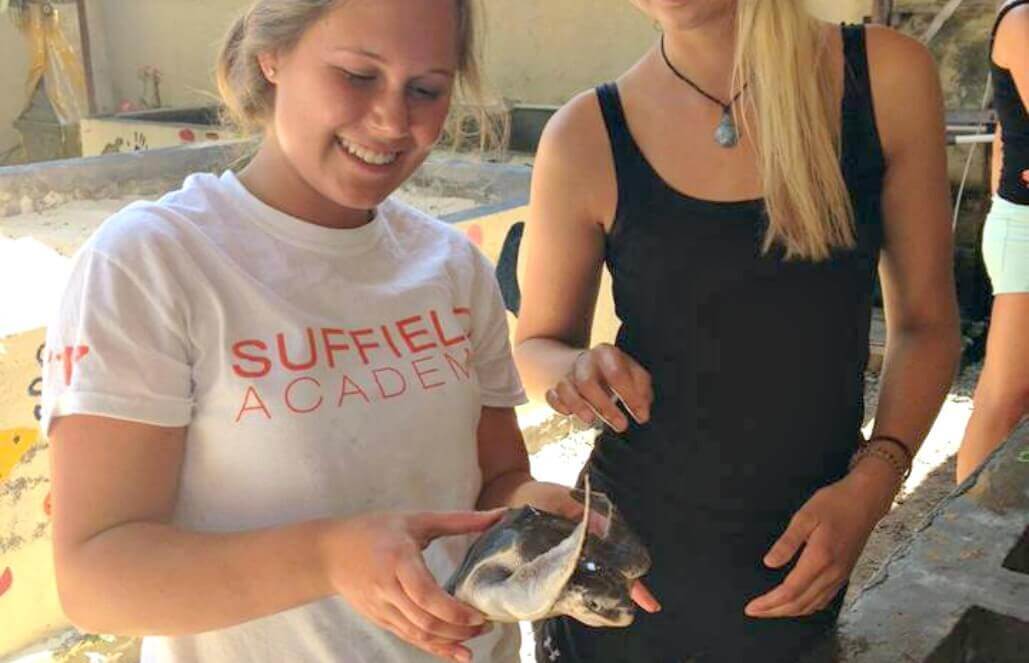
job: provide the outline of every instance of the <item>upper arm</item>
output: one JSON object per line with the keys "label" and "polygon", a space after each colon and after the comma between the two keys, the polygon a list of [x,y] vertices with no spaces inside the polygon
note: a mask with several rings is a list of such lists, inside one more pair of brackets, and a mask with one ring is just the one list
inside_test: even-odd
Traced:
{"label": "upper arm", "polygon": [[66,553],[104,531],[131,522],[168,522],[173,514],[185,444],[185,427],[168,428],[91,415],[68,415],[54,420],[49,433],[50,447],[55,556],[59,573]]}
{"label": "upper arm", "polygon": [[926,48],[914,40],[884,28],[870,28],[868,45],[872,87],[877,119],[886,160],[883,194],[884,239],[881,272],[888,325],[893,329],[956,324],[957,312],[952,268],[953,246],[942,90],[934,61]]}
{"label": "upper arm", "polygon": [[[186,429],[192,415],[192,371],[190,342],[182,324],[184,299],[162,265],[160,242],[145,242],[131,232],[155,226],[134,222],[120,231],[109,223],[88,249],[77,255],[55,319],[48,326],[41,407],[42,425],[50,441],[53,480],[55,554],[59,573],[68,553],[94,536],[121,524],[142,520],[167,520],[173,511]],[[101,243],[111,254],[95,249]]]}
{"label": "upper arm", "polygon": [[518,270],[522,301],[516,335],[517,342],[539,337],[554,338],[576,345],[585,345],[588,341],[604,258],[605,223],[613,213],[616,187],[610,148],[595,94],[588,91],[575,98],[552,118],[545,130],[534,162],[529,215],[521,245]]}
{"label": "upper arm", "polygon": [[993,60],[1000,66],[1010,70],[1025,108],[1029,110],[1029,5],[1021,5],[1009,11],[1000,23],[994,44]]}
{"label": "upper arm", "polygon": [[530,463],[514,408],[483,407],[477,431],[478,458],[484,487],[488,485],[497,477],[511,472],[529,472]]}

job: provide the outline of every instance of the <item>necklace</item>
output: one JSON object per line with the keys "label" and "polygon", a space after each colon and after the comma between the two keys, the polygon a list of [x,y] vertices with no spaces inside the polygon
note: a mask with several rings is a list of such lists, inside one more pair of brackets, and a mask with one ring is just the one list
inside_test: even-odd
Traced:
{"label": "necklace", "polygon": [[667,66],[675,76],[689,85],[706,98],[720,106],[723,110],[722,116],[714,135],[716,143],[724,148],[731,148],[737,146],[739,139],[739,134],[732,111],[732,107],[746,89],[746,83],[729,103],[725,103],[704,90],[673,66],[668,56],[665,47],[664,35],[660,41],[661,54]]}

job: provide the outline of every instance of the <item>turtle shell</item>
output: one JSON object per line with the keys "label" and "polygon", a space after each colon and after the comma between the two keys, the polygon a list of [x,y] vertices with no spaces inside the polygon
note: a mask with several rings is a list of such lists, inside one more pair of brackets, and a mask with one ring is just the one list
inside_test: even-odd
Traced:
{"label": "turtle shell", "polygon": [[508,614],[508,610],[497,610],[497,606],[520,601],[526,592],[534,593],[545,606],[545,613],[532,615],[533,619],[566,615],[593,626],[626,626],[634,620],[635,606],[629,595],[632,584],[650,569],[650,557],[646,549],[601,493],[591,493],[595,513],[605,516],[603,527],[592,526],[577,556],[574,569],[566,580],[550,573],[547,559],[565,546],[568,555],[574,554],[568,544],[575,536],[581,524],[529,506],[509,510],[500,521],[480,536],[469,549],[462,564],[445,585],[446,590],[460,599],[481,610],[493,621],[516,621],[527,616]]}

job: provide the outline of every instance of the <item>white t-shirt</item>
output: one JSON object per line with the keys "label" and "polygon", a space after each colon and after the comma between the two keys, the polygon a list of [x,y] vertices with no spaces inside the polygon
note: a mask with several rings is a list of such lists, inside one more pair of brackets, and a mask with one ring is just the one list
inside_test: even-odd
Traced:
{"label": "white t-shirt", "polygon": [[[232,173],[194,176],[156,203],[135,203],[107,220],[76,256],[69,285],[48,335],[43,395],[43,430],[55,416],[85,413],[172,427],[189,426],[174,523],[196,531],[239,531],[331,516],[342,517],[378,510],[457,510],[474,508],[481,487],[476,431],[482,406],[509,407],[525,401],[511,356],[505,312],[490,263],[460,232],[391,198],[380,206],[373,221],[358,229],[328,229],[285,215],[252,196]],[[143,661],[338,661],[358,663],[435,660],[363,620],[338,596],[234,627],[187,637],[144,639]],[[478,661],[518,661],[518,629],[500,626],[469,644]],[[430,569],[442,583],[461,562],[469,536],[436,540],[423,554]]]}

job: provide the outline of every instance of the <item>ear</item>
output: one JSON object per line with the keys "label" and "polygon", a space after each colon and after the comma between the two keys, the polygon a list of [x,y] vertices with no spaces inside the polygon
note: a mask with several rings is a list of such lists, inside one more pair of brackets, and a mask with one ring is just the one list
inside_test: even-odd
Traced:
{"label": "ear", "polygon": [[258,62],[264,76],[269,83],[273,85],[277,84],[277,78],[279,71],[280,60],[277,53],[273,52],[265,52],[258,55]]}

